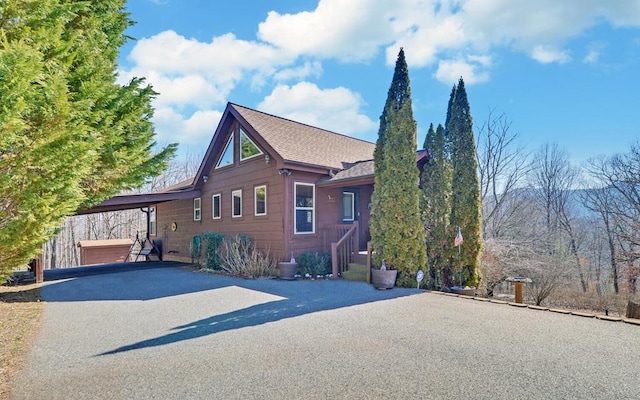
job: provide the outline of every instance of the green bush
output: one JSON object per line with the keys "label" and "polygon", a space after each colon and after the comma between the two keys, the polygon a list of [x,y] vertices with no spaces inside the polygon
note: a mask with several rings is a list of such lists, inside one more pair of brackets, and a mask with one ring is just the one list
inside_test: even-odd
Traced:
{"label": "green bush", "polygon": [[297,261],[299,265],[303,270],[305,275],[308,274],[315,278],[316,276],[321,275],[323,276],[329,273],[330,267],[330,258],[329,254],[325,253],[321,254],[317,251],[313,253],[302,253],[297,257]]}
{"label": "green bush", "polygon": [[224,240],[224,234],[217,232],[204,232],[202,235],[202,240],[204,244],[204,260],[206,268],[216,270],[221,269],[220,247]]}

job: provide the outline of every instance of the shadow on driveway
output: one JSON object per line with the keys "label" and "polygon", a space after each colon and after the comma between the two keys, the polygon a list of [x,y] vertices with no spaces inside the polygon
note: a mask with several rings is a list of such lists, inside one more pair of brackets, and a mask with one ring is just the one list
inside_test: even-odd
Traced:
{"label": "shadow on driveway", "polygon": [[[241,289],[224,292],[241,296],[245,289],[277,296],[269,301],[173,327],[169,333],[158,337],[133,343],[98,355],[106,355],[168,344],[215,334],[221,332],[255,326],[312,313],[423,293],[416,289],[398,289],[380,291],[365,283],[340,280],[308,280],[286,281],[274,279],[260,279],[252,280],[205,273],[190,272],[176,267],[185,265],[161,263],[156,266],[149,264],[140,268],[133,266],[113,268],[106,267],[104,273],[82,273],[73,278],[51,282],[43,287],[43,298],[48,302],[151,300],[204,291],[228,288]],[[173,309],[173,303],[163,303],[167,313],[180,312],[179,308]]]}

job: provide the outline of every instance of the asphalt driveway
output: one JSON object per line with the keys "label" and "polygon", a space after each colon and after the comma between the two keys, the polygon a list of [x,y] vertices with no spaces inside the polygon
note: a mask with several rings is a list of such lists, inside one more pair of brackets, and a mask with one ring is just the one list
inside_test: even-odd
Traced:
{"label": "asphalt driveway", "polygon": [[477,399],[640,399],[640,326],[461,299],[407,289],[377,291],[367,284],[342,281],[303,281],[247,280],[192,272],[164,265],[148,264],[144,268],[132,267],[99,274],[86,273],[76,277],[49,277],[41,292],[46,302],[43,326],[15,386],[15,399]]}

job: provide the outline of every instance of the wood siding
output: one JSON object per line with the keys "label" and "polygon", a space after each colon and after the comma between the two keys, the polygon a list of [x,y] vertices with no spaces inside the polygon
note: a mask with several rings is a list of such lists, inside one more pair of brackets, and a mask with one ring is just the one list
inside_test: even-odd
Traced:
{"label": "wood siding", "polygon": [[[172,260],[191,261],[190,246],[193,237],[207,231],[215,231],[231,236],[241,233],[249,235],[253,238],[257,247],[262,250],[269,250],[270,254],[280,259],[284,259],[285,250],[283,217],[284,211],[284,182],[287,176],[280,176],[275,162],[271,160],[267,165],[264,154],[241,162],[238,156],[240,137],[236,135],[234,142],[236,158],[233,165],[217,169],[213,168],[206,174],[208,178],[201,190],[201,221],[193,221],[193,200],[181,200],[158,204],[157,211],[158,239],[162,240],[165,259]],[[255,207],[254,188],[258,186],[266,186],[266,215],[255,217]],[[232,217],[232,193],[236,190],[242,190],[242,217]],[[216,194],[221,194],[221,219],[212,219],[212,196]],[[177,224],[176,232],[170,229],[173,222]],[[237,132],[237,125],[232,129]]]}
{"label": "wood siding", "polygon": [[[201,185],[201,221],[193,221],[193,199],[187,199],[157,204],[157,236],[152,238],[162,241],[163,259],[191,262],[190,247],[193,237],[207,231],[216,231],[231,237],[242,232],[253,238],[258,249],[267,250],[278,260],[289,260],[292,254],[295,258],[301,253],[314,251],[329,252],[331,242],[339,239],[326,227],[342,224],[341,215],[342,187],[318,187],[315,183],[328,176],[310,171],[303,166],[282,164],[283,160],[271,153],[267,161],[265,148],[260,149],[265,153],[244,161],[239,161],[239,126],[237,122],[229,125],[230,132],[234,132],[235,162],[231,165],[216,169],[218,155],[208,164],[215,166],[202,172],[202,176],[207,176],[207,181]],[[313,184],[315,188],[314,208],[315,216],[314,234],[295,234],[294,224],[295,218],[294,196],[296,183]],[[359,191],[360,227],[360,245],[367,245],[369,211],[367,207],[371,197],[372,185],[357,186]],[[266,186],[267,212],[265,216],[255,216],[254,187]],[[232,217],[232,191],[242,190],[242,217]],[[212,219],[212,195],[221,195],[221,219]],[[228,135],[220,135],[216,140],[227,143]],[[280,172],[283,166],[290,170],[290,174]],[[173,223],[178,227],[175,231],[170,230]],[[257,144],[261,142],[252,137]]]}

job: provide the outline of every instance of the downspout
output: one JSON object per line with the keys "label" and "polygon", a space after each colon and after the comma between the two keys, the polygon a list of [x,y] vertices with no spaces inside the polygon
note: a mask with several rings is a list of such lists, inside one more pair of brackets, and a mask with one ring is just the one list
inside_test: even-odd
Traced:
{"label": "downspout", "polygon": [[141,211],[145,213],[146,215],[146,240],[150,242],[150,211],[148,207],[147,207],[145,211],[145,208],[141,208]]}
{"label": "downspout", "polygon": [[290,214],[291,206],[291,192],[289,174],[283,173],[280,175],[283,176],[284,191],[284,195],[283,226],[283,236],[284,242],[283,257],[283,261],[289,261],[287,255],[291,253],[291,249],[290,242],[292,233],[291,226],[291,219]]}

